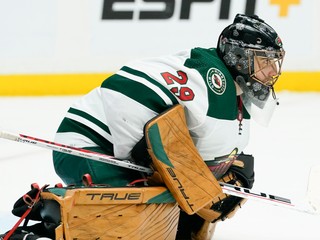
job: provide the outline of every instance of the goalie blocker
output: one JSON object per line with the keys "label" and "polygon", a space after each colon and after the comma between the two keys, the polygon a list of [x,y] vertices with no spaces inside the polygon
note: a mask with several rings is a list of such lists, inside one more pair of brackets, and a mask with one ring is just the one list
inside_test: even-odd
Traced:
{"label": "goalie blocker", "polygon": [[154,118],[145,125],[145,136],[149,154],[151,157],[154,168],[160,175],[168,188],[182,209],[188,214],[193,214],[208,204],[218,195],[222,193],[221,187],[199,154],[189,134],[185,118],[183,106],[176,105],[165,112]]}
{"label": "goalie blocker", "polygon": [[[171,192],[183,210],[190,215],[196,212],[204,219],[211,222],[231,217],[236,211],[239,206],[245,202],[240,198],[227,195],[223,193],[217,180],[238,186],[252,187],[254,179],[253,160],[253,156],[243,154],[237,155],[237,149],[233,150],[230,155],[218,160],[208,162],[204,162],[193,143],[186,123],[183,106],[179,105],[175,105],[167,111],[148,122],[145,127],[145,135],[148,151],[151,157],[153,165],[156,171],[151,179],[159,179],[159,175]],[[141,154],[138,158],[142,159]],[[135,148],[133,153],[137,152]]]}

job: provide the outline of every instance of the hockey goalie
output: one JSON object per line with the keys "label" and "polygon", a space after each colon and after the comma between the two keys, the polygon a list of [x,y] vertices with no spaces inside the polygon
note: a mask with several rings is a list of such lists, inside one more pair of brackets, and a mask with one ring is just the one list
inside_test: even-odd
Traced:
{"label": "hockey goalie", "polygon": [[[133,153],[143,157],[141,153],[146,149],[148,153],[144,157],[154,169],[154,173],[145,179],[138,179],[127,186],[115,188],[104,184],[95,184],[89,174],[82,175],[82,186],[71,185],[64,187],[60,185],[53,187],[45,186],[41,188],[36,184],[32,184],[32,189],[16,202],[12,211],[20,220],[24,220],[24,224],[3,235],[2,239],[211,239],[215,225],[218,221],[230,218],[245,201],[239,197],[228,196],[222,192],[216,179],[239,186],[251,187],[253,182],[253,159],[250,155],[237,154],[235,149],[229,156],[219,158],[207,165],[201,158],[196,149],[188,132],[183,109],[181,105],[177,105],[147,123],[145,130],[145,148],[142,142],[134,148]],[[33,225],[28,225],[29,220],[39,221]]]}
{"label": "hockey goalie", "polygon": [[[12,230],[2,236],[3,239],[36,239],[42,237],[55,239],[211,239],[217,222],[232,217],[244,203],[244,199],[224,194],[218,182],[224,182],[237,186],[251,188],[254,181],[253,156],[242,154],[249,140],[250,119],[254,118],[265,123],[270,119],[273,107],[278,103],[273,88],[280,75],[284,54],[282,42],[275,30],[259,17],[237,14],[233,22],[221,32],[216,48],[194,48],[170,55],[135,61],[126,65],[72,105],[59,126],[55,139],[57,143],[113,156],[124,161],[132,161],[138,165],[153,169],[152,174],[147,174],[133,169],[125,168],[77,156],[70,155],[68,151],[53,151],[54,169],[66,186],[59,186],[51,188],[33,186],[31,190],[14,204],[13,213],[26,223],[21,227],[14,226]],[[36,225],[27,225],[28,219],[39,221]]]}

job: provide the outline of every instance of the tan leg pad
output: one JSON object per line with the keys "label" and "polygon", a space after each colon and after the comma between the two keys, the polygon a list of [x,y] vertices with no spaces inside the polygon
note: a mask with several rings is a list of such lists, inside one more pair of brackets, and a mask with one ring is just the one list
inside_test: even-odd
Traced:
{"label": "tan leg pad", "polygon": [[167,111],[148,122],[145,128],[145,134],[149,153],[152,159],[154,166],[161,176],[164,182],[182,209],[188,214],[192,214],[196,212],[212,201],[218,195],[222,193],[221,187],[199,154],[190,136],[186,121],[183,107],[180,105],[176,105]]}

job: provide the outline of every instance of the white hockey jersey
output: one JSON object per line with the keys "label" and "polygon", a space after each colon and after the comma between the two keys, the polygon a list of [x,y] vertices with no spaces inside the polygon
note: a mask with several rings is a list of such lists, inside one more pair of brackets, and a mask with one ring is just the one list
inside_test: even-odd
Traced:
{"label": "white hockey jersey", "polygon": [[[202,158],[206,161],[229,154],[236,146],[241,152],[248,143],[249,133],[249,115],[246,110],[239,105],[239,101],[237,97],[235,84],[231,75],[224,64],[218,56],[215,49],[194,48],[173,55],[136,61],[128,64],[103,82],[101,86],[96,88],[73,104],[59,127],[55,141],[77,147],[92,147],[99,146],[103,148],[107,154],[112,154],[119,159],[129,159],[132,148],[143,136],[143,130],[146,122],[175,104],[180,104],[185,107],[186,119],[191,136]],[[244,116],[240,126],[239,113]]]}

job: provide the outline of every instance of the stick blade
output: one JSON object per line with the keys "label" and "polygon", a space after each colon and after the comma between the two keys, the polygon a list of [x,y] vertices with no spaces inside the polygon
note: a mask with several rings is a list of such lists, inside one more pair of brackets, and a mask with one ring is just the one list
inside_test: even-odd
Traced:
{"label": "stick blade", "polygon": [[320,165],[316,165],[311,168],[309,178],[307,194],[307,197],[310,204],[316,212],[318,214],[320,214]]}

